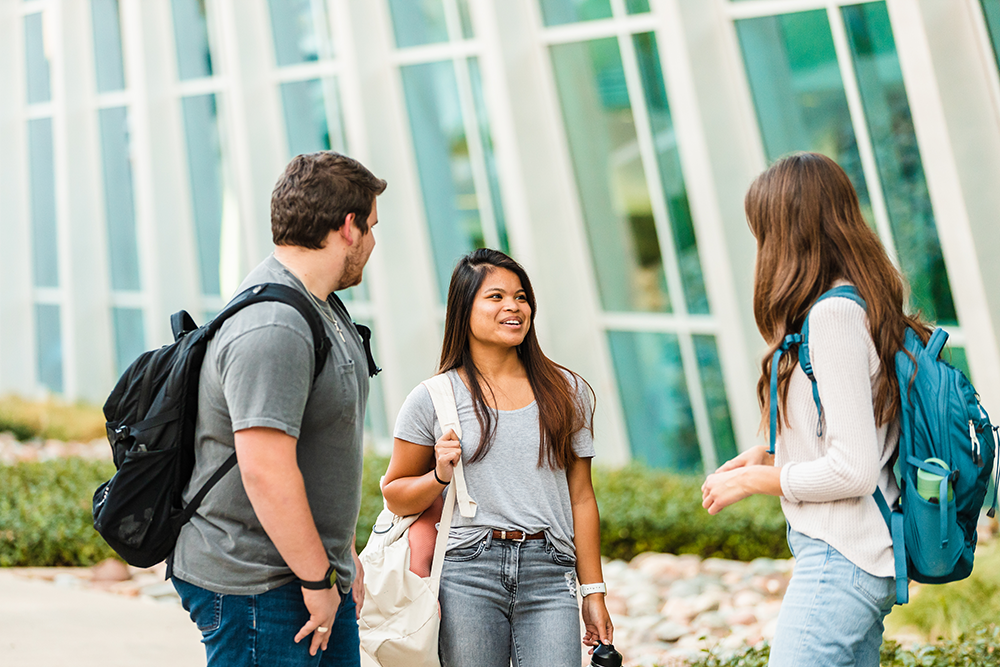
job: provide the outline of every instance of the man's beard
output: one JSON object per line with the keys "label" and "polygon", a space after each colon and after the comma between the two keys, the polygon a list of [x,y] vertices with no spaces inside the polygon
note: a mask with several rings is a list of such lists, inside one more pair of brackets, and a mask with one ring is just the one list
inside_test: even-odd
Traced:
{"label": "man's beard", "polygon": [[339,289],[343,289],[357,285],[361,283],[364,267],[366,262],[363,256],[364,251],[362,246],[358,244],[355,251],[348,253],[345,257],[344,269],[341,277]]}

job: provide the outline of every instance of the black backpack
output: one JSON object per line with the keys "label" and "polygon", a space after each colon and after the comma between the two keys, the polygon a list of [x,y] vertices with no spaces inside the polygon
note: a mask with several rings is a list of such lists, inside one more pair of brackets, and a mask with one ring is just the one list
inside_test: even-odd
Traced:
{"label": "black backpack", "polygon": [[[94,526],[107,542],[128,564],[147,568],[169,557],[182,526],[190,519],[209,490],[237,463],[235,451],[184,507],[181,496],[193,472],[196,421],[200,372],[207,345],[226,319],[248,305],[264,301],[279,301],[295,307],[309,323],[315,345],[314,381],[324,367],[331,345],[318,312],[305,296],[291,287],[270,283],[250,287],[238,295],[212,320],[199,328],[185,310],[171,315],[171,327],[176,342],[142,354],[122,375],[103,408],[117,473],[97,489],[93,501]],[[358,326],[368,352],[369,346],[362,327]],[[374,365],[369,354],[369,369]]]}

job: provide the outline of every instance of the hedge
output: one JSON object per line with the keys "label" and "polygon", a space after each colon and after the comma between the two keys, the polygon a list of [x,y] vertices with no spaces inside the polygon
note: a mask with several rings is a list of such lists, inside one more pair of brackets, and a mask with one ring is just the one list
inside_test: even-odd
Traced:
{"label": "hedge", "polygon": [[786,525],[776,497],[753,496],[733,505],[712,517],[702,507],[701,478],[650,470],[634,464],[615,471],[595,469],[594,484],[601,515],[602,555],[628,560],[644,551],[675,553],[749,561],[759,557],[790,558],[785,539]]}
{"label": "hedge", "polygon": [[[750,560],[759,556],[786,557],[783,520],[776,499],[752,498],[724,510],[721,514],[711,518],[701,506],[700,480],[631,466],[618,471],[594,470],[595,488],[602,516],[602,551],[607,557],[628,559],[644,551],[661,551]],[[115,472],[112,463],[65,459],[39,463],[20,463],[13,466],[0,466],[0,566],[91,565],[113,554],[91,526],[91,501],[95,488]],[[382,504],[378,483],[389,461],[385,457],[367,456],[365,461],[361,511],[357,527],[358,549],[363,548]]]}

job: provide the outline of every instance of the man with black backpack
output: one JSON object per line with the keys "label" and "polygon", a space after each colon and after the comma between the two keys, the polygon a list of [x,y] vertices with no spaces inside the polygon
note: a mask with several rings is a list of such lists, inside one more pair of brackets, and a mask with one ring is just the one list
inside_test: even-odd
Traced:
{"label": "man with black backpack", "polygon": [[322,319],[329,348],[315,342],[308,320],[295,308],[282,301],[255,302],[228,318],[207,347],[199,381],[194,471],[183,497],[187,503],[235,451],[238,473],[223,474],[181,530],[172,555],[171,576],[184,605],[203,634],[209,666],[272,665],[358,665],[360,660],[353,583],[361,574],[354,548],[354,531],[360,507],[363,427],[370,371],[375,372],[367,342],[334,292],[360,283],[364,267],[375,244],[376,198],[387,185],[354,159],[329,151],[294,157],[272,193],[271,218],[274,252],[247,275],[240,290],[268,282],[292,287],[310,300]]}

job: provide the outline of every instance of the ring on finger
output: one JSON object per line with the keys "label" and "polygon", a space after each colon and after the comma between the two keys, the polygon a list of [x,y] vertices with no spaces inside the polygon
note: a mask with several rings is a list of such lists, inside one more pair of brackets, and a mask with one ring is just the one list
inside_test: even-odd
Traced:
{"label": "ring on finger", "polygon": [[321,633],[325,633],[329,631],[329,628],[321,626],[317,627],[317,632]]}

